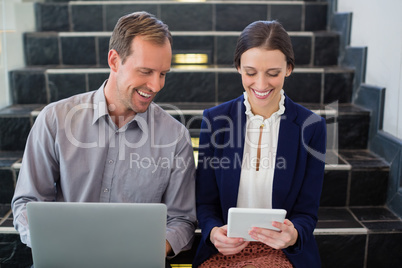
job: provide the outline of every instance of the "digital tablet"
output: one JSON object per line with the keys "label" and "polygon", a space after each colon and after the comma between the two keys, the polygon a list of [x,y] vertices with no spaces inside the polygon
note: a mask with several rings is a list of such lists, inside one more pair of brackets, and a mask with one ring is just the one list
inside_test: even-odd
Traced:
{"label": "digital tablet", "polygon": [[228,216],[228,228],[227,237],[239,237],[244,238],[245,241],[255,241],[248,233],[252,227],[258,227],[270,229],[279,231],[279,229],[272,226],[272,221],[284,222],[286,214],[286,210],[282,209],[273,209],[251,208],[233,208],[235,207],[229,209]]}

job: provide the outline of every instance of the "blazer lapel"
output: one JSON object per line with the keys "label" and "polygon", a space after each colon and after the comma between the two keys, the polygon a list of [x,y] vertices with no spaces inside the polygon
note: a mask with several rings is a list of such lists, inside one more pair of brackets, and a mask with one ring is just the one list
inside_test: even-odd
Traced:
{"label": "blazer lapel", "polygon": [[[232,120],[232,126],[227,127],[234,129],[230,133],[226,133],[225,138],[225,142],[228,143],[229,139],[233,139],[231,144],[224,149],[223,157],[227,157],[231,161],[230,166],[231,168],[223,170],[223,174],[222,178],[223,182],[223,187],[226,187],[227,190],[223,191],[224,195],[221,200],[225,201],[224,207],[228,209],[237,205],[238,190],[240,181],[241,170],[243,155],[243,148],[245,137],[245,126],[246,122],[245,107],[243,103],[244,99],[243,94],[234,104],[231,110],[229,115]],[[224,215],[225,219],[228,215]]]}
{"label": "blazer lapel", "polygon": [[300,130],[298,125],[294,121],[297,116],[294,105],[290,99],[286,97],[285,102],[285,112],[282,116],[280,126],[276,159],[274,176],[272,204],[274,208],[281,207],[286,198],[291,186],[294,175],[297,158],[297,153],[298,151]]}

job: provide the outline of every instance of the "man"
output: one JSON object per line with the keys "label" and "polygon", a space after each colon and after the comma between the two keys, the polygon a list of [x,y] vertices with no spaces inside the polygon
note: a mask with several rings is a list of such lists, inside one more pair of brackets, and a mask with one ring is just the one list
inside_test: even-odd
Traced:
{"label": "man", "polygon": [[166,256],[173,256],[191,247],[196,218],[195,213],[194,182],[195,167],[192,148],[188,131],[184,126],[151,101],[164,85],[166,73],[170,70],[172,51],[171,46],[172,38],[167,26],[146,12],[137,12],[122,17],[118,22],[111,36],[108,57],[110,76],[97,91],[77,95],[48,105],[41,111],[29,135],[15,192],[12,202],[15,228],[19,231],[22,242],[30,246],[30,237],[25,204],[32,201],[100,202],[120,202],[165,203],[168,210],[167,227]]}

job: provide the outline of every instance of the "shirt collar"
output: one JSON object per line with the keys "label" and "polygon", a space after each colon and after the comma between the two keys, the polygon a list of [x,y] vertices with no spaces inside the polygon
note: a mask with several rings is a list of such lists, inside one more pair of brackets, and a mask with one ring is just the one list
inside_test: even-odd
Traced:
{"label": "shirt collar", "polygon": [[104,93],[104,88],[107,82],[107,80],[106,80],[95,93],[94,96],[93,101],[93,105],[94,109],[93,110],[94,112],[93,117],[92,124],[95,124],[99,119],[100,118],[108,114],[107,104]]}
{"label": "shirt collar", "polygon": [[285,107],[284,104],[285,98],[284,91],[285,90],[281,89],[280,94],[281,94],[281,98],[279,104],[279,109],[268,118],[264,120],[262,116],[260,115],[254,115],[252,111],[251,110],[251,106],[248,100],[248,96],[246,91],[243,92],[244,98],[244,104],[246,108],[245,114],[246,114],[249,119],[258,119],[263,121],[267,121],[269,122],[278,120],[285,111]]}
{"label": "shirt collar", "polygon": [[[93,117],[92,124],[95,124],[100,118],[105,116],[109,116],[107,104],[104,92],[104,88],[107,82],[107,80],[106,80],[95,93],[93,101],[94,112]],[[129,122],[126,125],[123,129],[127,129],[133,122],[137,122],[136,123],[143,132],[147,132],[148,116],[148,112],[149,108],[143,113],[137,113],[133,119]],[[153,101],[150,105],[150,108],[153,104]]]}

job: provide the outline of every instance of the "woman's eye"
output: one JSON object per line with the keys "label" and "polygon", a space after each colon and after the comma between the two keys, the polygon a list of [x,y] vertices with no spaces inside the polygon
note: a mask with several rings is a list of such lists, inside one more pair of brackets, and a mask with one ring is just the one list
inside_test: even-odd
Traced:
{"label": "woman's eye", "polygon": [[280,74],[278,73],[268,73],[268,76],[272,77],[276,77]]}
{"label": "woman's eye", "polygon": [[254,73],[246,73],[247,76],[254,76],[256,74]]}

